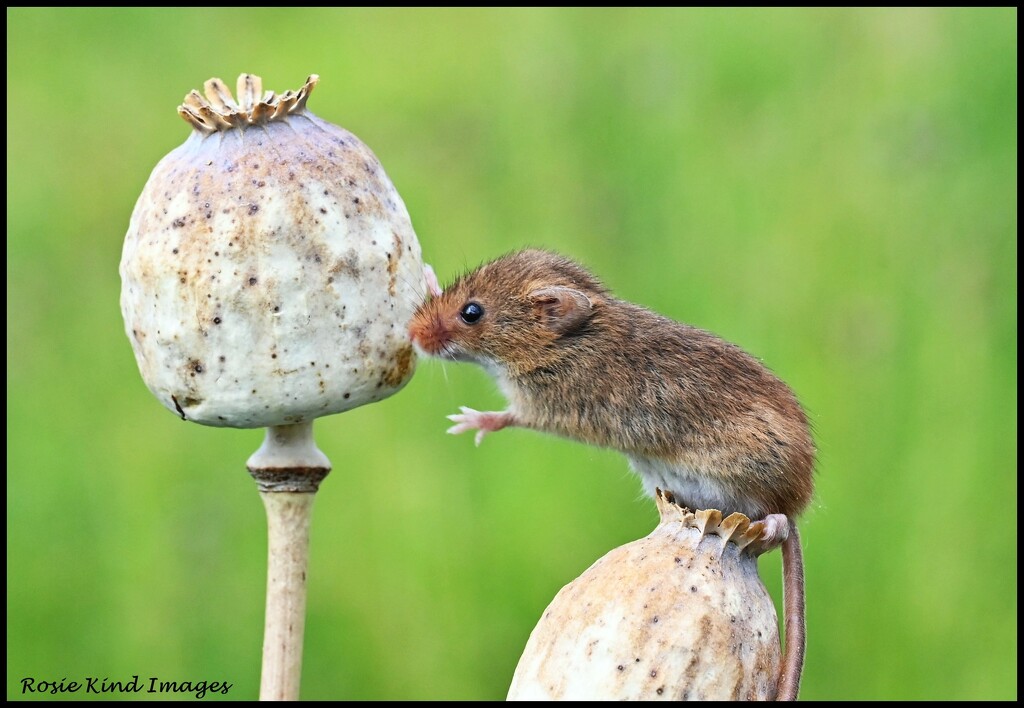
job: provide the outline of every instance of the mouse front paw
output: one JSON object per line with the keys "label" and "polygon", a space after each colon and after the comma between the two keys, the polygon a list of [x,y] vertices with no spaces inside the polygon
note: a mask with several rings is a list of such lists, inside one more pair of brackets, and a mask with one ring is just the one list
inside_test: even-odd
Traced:
{"label": "mouse front paw", "polygon": [[474,443],[479,446],[485,435],[489,432],[494,432],[514,424],[514,418],[508,411],[496,412],[481,412],[461,405],[460,409],[461,413],[447,416],[450,421],[457,423],[449,428],[446,433],[455,435],[471,430],[477,430]]}

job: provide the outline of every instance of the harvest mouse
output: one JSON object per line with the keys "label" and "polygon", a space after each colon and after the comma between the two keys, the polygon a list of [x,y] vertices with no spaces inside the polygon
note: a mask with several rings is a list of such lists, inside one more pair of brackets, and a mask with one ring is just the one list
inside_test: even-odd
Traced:
{"label": "harvest mouse", "polygon": [[504,412],[480,412],[463,406],[448,433],[476,430],[477,445],[486,433],[512,426],[529,428],[624,452],[649,495],[657,488],[673,493],[680,504],[693,509],[713,508],[765,521],[765,536],[786,538],[783,544],[786,646],[777,699],[796,700],[805,650],[803,561],[795,519],[812,498],[815,451],[807,418],[791,389],[750,354],[710,333],[672,320],[615,297],[594,275],[572,260],[547,251],[529,249],[505,255],[463,276],[442,292],[432,272],[426,275],[431,296],[416,312],[408,329],[413,344],[424,355],[479,364],[495,378],[509,405]]}

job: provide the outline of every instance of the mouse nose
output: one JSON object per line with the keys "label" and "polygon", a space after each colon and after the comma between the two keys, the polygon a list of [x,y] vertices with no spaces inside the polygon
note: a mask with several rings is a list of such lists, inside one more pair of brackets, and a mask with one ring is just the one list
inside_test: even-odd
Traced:
{"label": "mouse nose", "polygon": [[426,355],[436,355],[443,347],[448,338],[448,333],[438,313],[419,312],[415,315],[410,324],[408,332],[410,341]]}

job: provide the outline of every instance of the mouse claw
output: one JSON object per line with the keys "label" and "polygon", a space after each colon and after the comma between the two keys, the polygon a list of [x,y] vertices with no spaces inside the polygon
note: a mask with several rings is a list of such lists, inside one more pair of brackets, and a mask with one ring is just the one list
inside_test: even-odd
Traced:
{"label": "mouse claw", "polygon": [[[479,412],[464,406],[460,406],[461,413],[448,415],[446,418],[451,421],[461,424],[466,424],[471,416]],[[456,428],[461,426],[452,426]],[[458,432],[465,432],[462,430]]]}
{"label": "mouse claw", "polygon": [[782,514],[772,514],[767,516],[762,520],[763,528],[760,539],[763,543],[771,545],[779,544],[788,538],[789,532],[789,522],[787,517]]}
{"label": "mouse claw", "polygon": [[[449,427],[446,432],[449,434],[456,435],[471,430],[475,429],[475,426],[465,422],[461,422],[456,425]],[[488,431],[479,428],[474,438],[475,446],[479,447],[484,437]],[[458,416],[449,416],[450,419]]]}
{"label": "mouse claw", "polygon": [[[452,435],[456,435],[471,430],[478,429],[478,426],[474,423],[476,415],[480,415],[478,411],[464,406],[460,406],[461,413],[448,415],[447,419],[457,424],[448,428],[446,432]],[[479,445],[479,440],[476,444]]]}
{"label": "mouse claw", "polygon": [[460,409],[461,413],[447,416],[455,424],[447,430],[448,434],[458,434],[471,430],[478,430],[474,440],[478,447],[487,433],[499,430],[510,425],[514,425],[514,419],[509,412],[481,412],[461,405]]}

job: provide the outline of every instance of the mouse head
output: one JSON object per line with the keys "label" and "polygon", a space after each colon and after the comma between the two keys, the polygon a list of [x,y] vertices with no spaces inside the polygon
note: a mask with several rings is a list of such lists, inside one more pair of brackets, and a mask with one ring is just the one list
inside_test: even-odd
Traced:
{"label": "mouse head", "polygon": [[414,315],[409,328],[410,338],[420,353],[456,361],[470,361],[480,364],[493,373],[504,371],[511,374],[528,371],[556,359],[563,348],[559,344],[584,332],[608,295],[607,291],[595,277],[576,263],[556,254],[540,250],[524,250],[504,256],[460,277],[439,296],[427,300]]}

